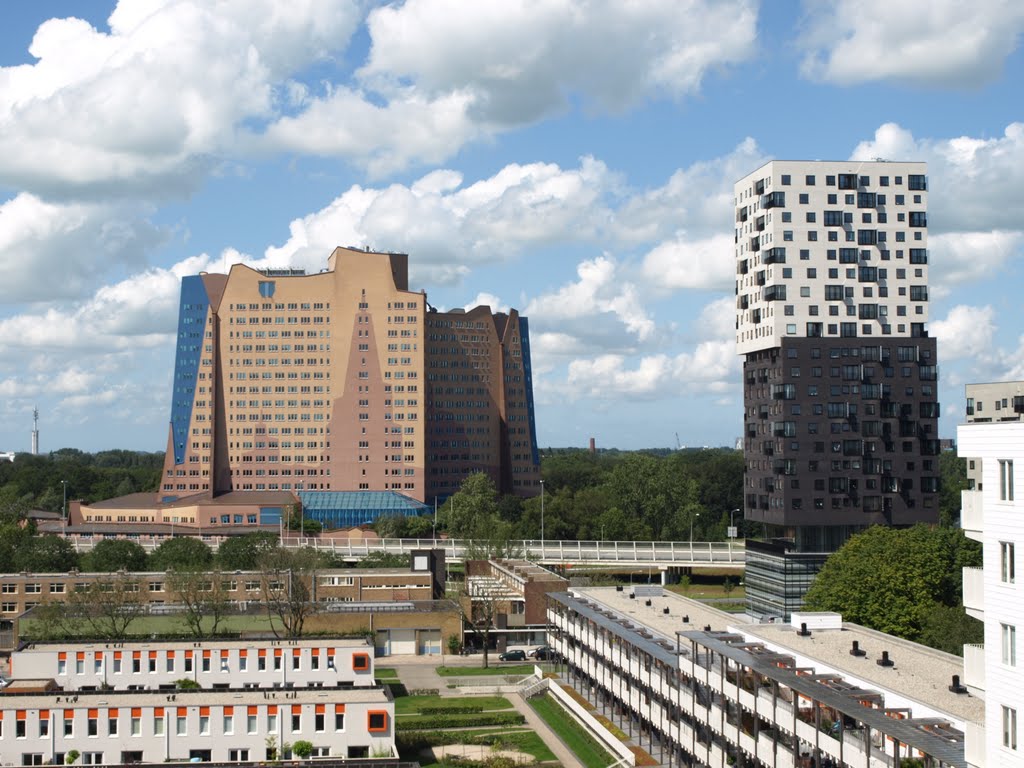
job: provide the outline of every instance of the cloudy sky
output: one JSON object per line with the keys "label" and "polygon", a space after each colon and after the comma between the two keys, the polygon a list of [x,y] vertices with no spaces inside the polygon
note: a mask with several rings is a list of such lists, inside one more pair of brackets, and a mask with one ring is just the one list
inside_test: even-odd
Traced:
{"label": "cloudy sky", "polygon": [[964,382],[1024,378],[1021,299],[1024,226],[1023,4],[1017,0],[931,0],[926,5],[874,0],[638,0],[415,0],[386,4],[347,0],[41,0],[4,4],[0,26],[0,450],[28,450],[32,406],[40,407],[41,447],[164,449],[166,441],[179,278],[203,270],[222,271],[233,262],[320,270],[335,244],[409,252],[413,282],[438,306],[516,307],[530,316],[539,438],[542,445],[670,446],[731,444],[741,432],[740,362],[733,345],[732,183],[768,159],[886,158],[929,162],[932,329],[939,339],[943,436],[951,436],[962,411]]}

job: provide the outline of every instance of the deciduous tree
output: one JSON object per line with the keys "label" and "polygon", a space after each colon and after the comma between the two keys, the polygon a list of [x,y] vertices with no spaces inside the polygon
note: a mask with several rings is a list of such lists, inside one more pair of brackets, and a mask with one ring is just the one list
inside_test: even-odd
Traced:
{"label": "deciduous tree", "polygon": [[121,641],[126,638],[130,625],[146,612],[146,604],[141,593],[142,585],[138,578],[130,574],[120,573],[99,578],[85,586],[76,587],[69,595],[69,617],[81,621],[95,637]]}
{"label": "deciduous tree", "polygon": [[961,578],[961,566],[980,565],[980,546],[964,537],[962,531],[930,527],[922,524],[908,529],[899,529],[877,526],[853,537],[838,551],[830,557],[808,591],[805,599],[808,610],[833,611],[841,612],[846,620],[912,640],[919,640],[928,617],[936,605],[956,605],[960,593],[956,584]]}
{"label": "deciduous tree", "polygon": [[279,621],[285,638],[295,638],[301,636],[306,619],[317,612],[318,606],[313,598],[311,587],[315,582],[321,562],[320,554],[310,549],[291,550],[281,548],[265,553],[260,562],[262,597],[272,629],[277,637],[280,631],[274,625],[275,618]]}
{"label": "deciduous tree", "polygon": [[[174,601],[183,607],[182,618],[193,637],[201,638],[216,635],[222,622],[230,608],[230,593],[223,580],[222,574],[217,571],[193,570],[173,570],[168,573],[168,586],[173,596]],[[209,629],[204,628],[204,622],[209,618]]]}
{"label": "deciduous tree", "polygon": [[228,571],[239,570],[256,570],[261,559],[265,554],[278,548],[279,542],[277,534],[264,531],[260,531],[239,536],[231,536],[223,542],[218,549],[216,560],[221,568]]}
{"label": "deciduous tree", "polygon": [[81,558],[82,569],[86,571],[107,572],[113,572],[121,570],[130,571],[144,571],[147,564],[147,555],[144,549],[138,543],[125,539],[103,539]]}
{"label": "deciduous tree", "polygon": [[150,556],[149,565],[151,569],[160,571],[199,569],[210,567],[213,557],[212,552],[208,546],[199,539],[191,536],[177,536],[162,542],[153,552]]}

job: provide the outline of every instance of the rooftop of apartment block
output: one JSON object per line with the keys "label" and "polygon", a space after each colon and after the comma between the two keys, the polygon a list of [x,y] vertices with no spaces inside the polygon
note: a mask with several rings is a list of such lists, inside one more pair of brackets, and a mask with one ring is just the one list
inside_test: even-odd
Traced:
{"label": "rooftop of apartment block", "polygon": [[236,706],[242,703],[252,704],[289,705],[337,703],[352,704],[383,704],[391,699],[383,687],[367,686],[340,689],[323,687],[293,688],[285,690],[249,689],[215,689],[163,691],[75,691],[71,693],[30,691],[5,693],[0,699],[7,708],[48,710],[55,705],[76,705],[81,708],[99,705],[112,708],[140,706],[150,702],[159,706],[171,705]]}
{"label": "rooftop of apartment block", "polygon": [[[984,721],[984,700],[966,693],[957,694],[949,690],[953,675],[964,676],[963,658],[844,621],[841,629],[812,630],[808,636],[801,636],[796,628],[788,624],[733,624],[733,630],[762,640],[775,648],[785,648],[793,653],[809,657],[837,671],[946,713],[955,718],[979,723]],[[888,652],[892,667],[879,665],[883,650]],[[857,641],[863,656],[854,656],[850,653],[853,641]]]}
{"label": "rooftop of apartment block", "polygon": [[362,649],[367,650],[371,648],[367,640],[361,637],[320,637],[288,640],[236,638],[232,639],[211,639],[197,640],[193,638],[187,640],[154,638],[142,640],[76,642],[72,640],[52,641],[32,641],[20,650],[27,651],[38,651],[93,652],[107,650],[132,651],[146,649],[176,650],[181,649],[187,650],[200,649],[204,650],[269,648],[284,649],[321,648],[325,647]]}
{"label": "rooftop of apartment block", "polygon": [[620,592],[617,587],[601,587],[571,588],[572,593],[605,607],[636,624],[641,624],[674,644],[677,632],[703,629],[709,625],[712,631],[724,631],[737,620],[735,615],[652,585],[624,585]]}
{"label": "rooftop of apartment block", "polygon": [[[810,658],[838,672],[942,711],[957,719],[975,722],[984,722],[984,701],[967,693],[957,694],[948,690],[954,674],[964,678],[963,658],[850,623],[843,623],[840,630],[814,630],[806,637],[798,635],[795,627],[783,623],[751,624],[744,615],[731,614],[666,590],[659,596],[656,588],[644,586],[639,589],[627,585],[619,592],[616,587],[574,588],[571,592],[613,612],[634,624],[645,628],[659,639],[675,645],[677,632],[700,630],[710,626],[712,632],[734,632],[755,638],[773,647]],[[886,667],[876,664],[883,652],[888,651],[894,666]],[[849,655],[854,639],[865,653],[861,658]]]}

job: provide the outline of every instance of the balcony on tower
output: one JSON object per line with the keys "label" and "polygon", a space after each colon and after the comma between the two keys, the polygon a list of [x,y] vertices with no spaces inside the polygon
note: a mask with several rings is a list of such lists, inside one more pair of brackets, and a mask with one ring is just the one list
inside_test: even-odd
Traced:
{"label": "balcony on tower", "polygon": [[982,567],[963,567],[963,599],[964,607],[968,615],[980,621],[984,621],[984,572]]}
{"label": "balcony on tower", "polygon": [[983,495],[981,490],[962,490],[961,495],[961,528],[966,536],[979,542],[983,541],[982,533],[984,524],[983,505]]}

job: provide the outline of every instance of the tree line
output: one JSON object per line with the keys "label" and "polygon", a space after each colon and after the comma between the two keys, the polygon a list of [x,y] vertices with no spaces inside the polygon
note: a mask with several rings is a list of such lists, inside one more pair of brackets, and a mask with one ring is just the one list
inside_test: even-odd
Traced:
{"label": "tree line", "polygon": [[[452,537],[477,540],[541,539],[552,540],[689,540],[701,540],[725,540],[731,517],[742,528],[742,514],[733,512],[742,506],[743,456],[733,450],[678,451],[662,455],[654,451],[625,452],[621,451],[549,450],[542,460],[543,494],[528,499],[498,494],[489,478],[481,473],[465,478],[459,490],[438,508],[436,530]],[[430,537],[435,524],[432,516],[380,519],[374,527],[381,537]]]}
{"label": "tree line", "polygon": [[68,500],[80,499],[88,503],[139,492],[158,490],[164,459],[164,452],[151,453],[123,450],[108,450],[92,454],[70,448],[64,448],[45,455],[18,453],[13,462],[0,461],[0,505],[18,504],[24,508],[58,512],[62,511],[65,486]]}

